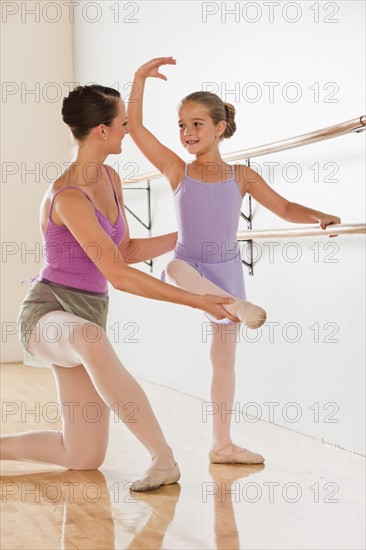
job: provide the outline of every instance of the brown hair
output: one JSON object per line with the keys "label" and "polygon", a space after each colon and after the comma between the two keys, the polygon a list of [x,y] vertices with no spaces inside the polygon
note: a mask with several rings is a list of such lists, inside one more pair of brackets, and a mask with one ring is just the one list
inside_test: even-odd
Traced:
{"label": "brown hair", "polygon": [[89,133],[91,129],[101,124],[111,126],[113,119],[118,115],[118,104],[117,100],[121,97],[119,91],[109,87],[93,84],[94,85],[78,86],[64,98],[61,112],[63,121],[68,125],[74,137],[78,140],[83,140]]}
{"label": "brown hair", "polygon": [[220,136],[220,141],[225,138],[230,138],[236,130],[235,115],[235,107],[229,103],[223,102],[221,98],[215,94],[205,91],[198,91],[190,94],[183,98],[181,102],[182,105],[191,102],[201,104],[208,109],[209,115],[215,124],[216,125],[221,121],[226,121],[226,127],[224,133]]}

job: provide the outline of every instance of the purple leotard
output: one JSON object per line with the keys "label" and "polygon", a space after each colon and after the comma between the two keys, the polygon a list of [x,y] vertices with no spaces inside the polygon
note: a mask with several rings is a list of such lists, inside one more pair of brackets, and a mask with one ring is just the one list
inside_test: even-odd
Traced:
{"label": "purple leotard", "polygon": [[[174,253],[174,259],[182,259],[196,269],[203,276],[227,292],[244,300],[246,296],[240,251],[237,239],[237,234],[243,197],[236,181],[235,174],[235,166],[232,166],[232,177],[224,181],[213,183],[206,183],[188,176],[188,166],[185,165],[184,177],[174,194],[178,231],[178,240]],[[164,272],[161,279],[165,279]]]}
{"label": "purple leotard", "polygon": [[[61,285],[75,289],[98,293],[106,293],[108,289],[107,280],[97,267],[97,259],[100,252],[97,243],[89,243],[95,263],[89,257],[66,226],[55,225],[51,217],[54,200],[57,195],[65,189],[70,188],[78,189],[93,203],[89,196],[79,187],[73,186],[65,186],[54,194],[50,207],[47,226],[44,238],[44,264],[38,276],[38,281],[46,280]],[[95,209],[97,218],[101,226],[112,239],[117,246],[121,243],[126,231],[126,225],[118,201],[112,180],[107,167],[105,166],[106,171],[112,186],[114,195],[118,208],[118,218],[115,225],[96,208]]]}

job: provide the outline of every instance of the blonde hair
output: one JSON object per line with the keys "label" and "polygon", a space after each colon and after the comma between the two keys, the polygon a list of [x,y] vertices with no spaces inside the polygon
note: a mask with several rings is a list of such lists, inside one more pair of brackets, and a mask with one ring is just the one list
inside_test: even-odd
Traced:
{"label": "blonde hair", "polygon": [[184,97],[181,102],[181,106],[188,103],[197,103],[202,105],[207,108],[209,115],[215,124],[216,125],[221,121],[226,121],[226,129],[220,137],[220,141],[226,138],[230,138],[236,130],[235,115],[236,111],[234,106],[232,104],[224,102],[218,95],[205,91],[197,91],[199,92],[194,92]]}

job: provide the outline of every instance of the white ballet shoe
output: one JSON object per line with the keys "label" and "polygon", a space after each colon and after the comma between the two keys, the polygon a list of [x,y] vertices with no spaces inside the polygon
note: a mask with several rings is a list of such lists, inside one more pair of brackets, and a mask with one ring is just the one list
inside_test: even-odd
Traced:
{"label": "white ballet shoe", "polygon": [[181,474],[178,465],[172,457],[154,457],[151,466],[139,477],[132,480],[129,490],[139,492],[152,490],[164,485],[176,483],[180,478]]}
{"label": "white ballet shoe", "polygon": [[265,310],[260,307],[255,305],[250,302],[241,300],[234,304],[236,316],[240,319],[242,323],[252,329],[256,329],[263,325],[266,320],[267,316]]}
{"label": "white ballet shoe", "polygon": [[[231,443],[229,443],[217,451],[209,451],[209,459],[211,463],[218,464],[260,464],[264,462],[264,457],[258,453],[254,453],[247,449],[239,447]],[[230,452],[221,452],[226,449],[230,449],[228,448],[231,447]]]}

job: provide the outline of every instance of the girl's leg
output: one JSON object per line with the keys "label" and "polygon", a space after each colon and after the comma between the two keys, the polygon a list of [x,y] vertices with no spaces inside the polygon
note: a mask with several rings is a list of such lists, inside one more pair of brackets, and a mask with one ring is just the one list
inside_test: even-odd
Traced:
{"label": "girl's leg", "polygon": [[[38,321],[37,331],[30,335],[28,343],[28,352],[40,359],[71,371],[82,364],[101,400],[109,407],[114,407],[123,421],[126,417],[126,425],[148,450],[153,458],[152,466],[144,473],[143,477],[136,480],[131,488],[138,490],[148,490],[164,484],[176,482],[179,478],[179,470],[174,460],[172,452],[166,441],[146,395],[138,383],[121,363],[105,333],[99,326],[69,313],[57,311],[46,314]],[[13,445],[8,438],[4,442],[6,451],[4,458],[10,456],[14,459],[33,459],[27,456],[18,456],[8,448]],[[33,437],[37,438],[37,433],[32,435],[28,434],[19,434],[19,440],[26,437],[29,444]],[[82,436],[79,431],[72,430],[75,440]],[[57,436],[59,442],[63,437]],[[134,413],[131,417],[131,407]],[[107,414],[104,421],[107,422]]]}
{"label": "girl's leg", "polygon": [[209,454],[210,462],[227,463],[237,463],[254,464],[261,463],[265,460],[261,455],[242,448],[233,444],[231,439],[230,430],[235,390],[235,363],[236,345],[238,330],[238,324],[230,323],[232,324],[213,324],[212,336],[210,354],[212,369],[211,392],[211,401],[215,406],[216,413],[212,415],[212,449]]}
{"label": "girl's leg", "polygon": [[212,375],[210,391],[211,402],[216,405],[215,410],[217,411],[212,417],[212,449],[217,450],[232,442],[230,434],[231,419],[232,415],[229,411],[232,411],[235,393],[235,366],[236,344],[236,337],[238,333],[238,325],[233,323],[227,324],[216,324],[212,323],[210,354],[212,369]]}
{"label": "girl's leg", "polygon": [[257,328],[265,322],[266,318],[266,314],[263,309],[247,301],[242,300],[231,295],[203,276],[193,267],[183,260],[176,259],[168,263],[165,269],[166,281],[171,284],[200,295],[211,294],[230,297],[234,299],[234,303],[222,305],[231,314],[239,318],[243,324],[247,325],[251,328]]}
{"label": "girl's leg", "polygon": [[[217,405],[218,411],[213,417],[212,433],[213,439],[210,455],[211,462],[258,463],[264,462],[264,458],[260,455],[237,446],[233,444],[230,435],[231,415],[224,412],[232,409],[235,391],[235,363],[236,343],[238,327],[235,323],[226,324],[214,323],[213,328],[210,354],[212,366],[211,399],[212,403]],[[201,276],[197,270],[182,260],[172,260],[165,269],[166,279],[169,283],[198,294],[204,294],[208,293],[229,296],[230,295],[205,278]],[[241,318],[239,313],[243,305],[249,304],[232,296],[236,300],[233,304],[223,306],[231,313]],[[265,321],[265,313],[262,309],[250,304],[251,307],[263,312]],[[251,315],[251,326],[258,326]]]}

